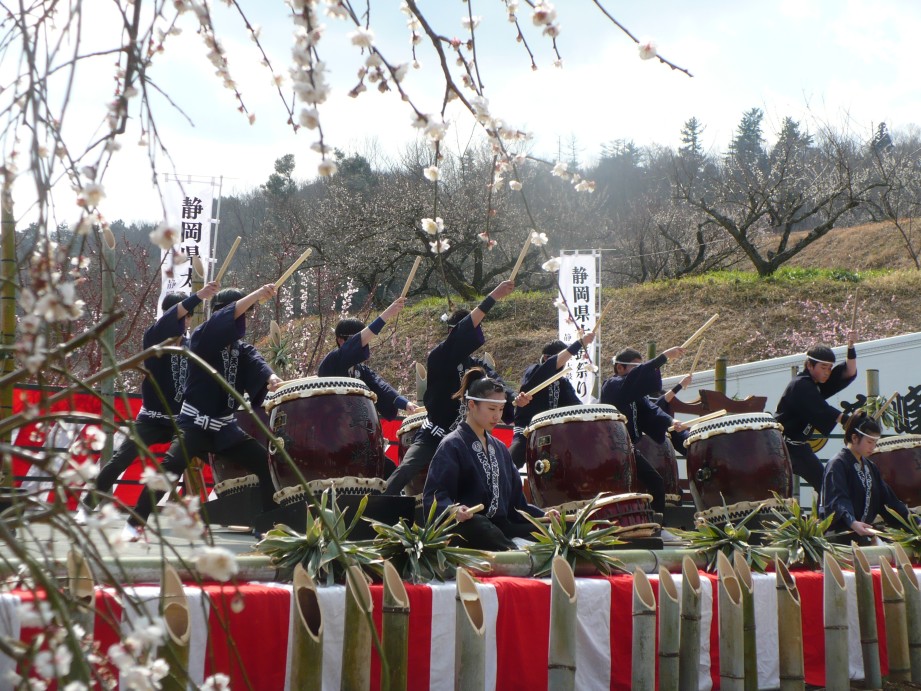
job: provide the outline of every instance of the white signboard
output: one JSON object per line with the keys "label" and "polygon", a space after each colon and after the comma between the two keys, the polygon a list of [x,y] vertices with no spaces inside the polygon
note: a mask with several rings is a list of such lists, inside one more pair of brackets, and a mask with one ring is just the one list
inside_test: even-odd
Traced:
{"label": "white signboard", "polygon": [[191,259],[198,256],[208,271],[212,249],[212,206],[213,186],[212,182],[181,182],[171,178],[165,185],[165,201],[166,221],[170,226],[179,230],[179,241],[173,248],[188,257],[189,261],[176,265],[167,257],[168,251],[161,250],[161,292],[158,301],[158,315],[162,314],[160,307],[163,299],[168,293],[177,291],[191,294],[194,271]]}
{"label": "white signboard", "polygon": [[[576,340],[580,335],[593,329],[597,318],[598,279],[597,254],[589,253],[580,254],[562,254],[559,275],[559,286],[569,310],[559,312],[559,339],[568,344]],[[598,362],[599,344],[597,339],[589,349],[589,353],[583,350],[578,358],[573,358],[572,362],[574,366],[569,378],[582,402],[592,402],[596,375],[590,364]]]}

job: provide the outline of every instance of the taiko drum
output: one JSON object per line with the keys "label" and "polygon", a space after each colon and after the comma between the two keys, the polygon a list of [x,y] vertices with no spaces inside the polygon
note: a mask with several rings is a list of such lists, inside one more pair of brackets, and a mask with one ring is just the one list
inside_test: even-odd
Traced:
{"label": "taiko drum", "polygon": [[921,435],[901,435],[879,440],[875,450],[870,459],[878,466],[882,478],[892,489],[897,497],[910,507],[921,506]]}
{"label": "taiko drum", "polygon": [[[423,424],[427,416],[426,411],[406,416],[396,433],[398,441],[398,462],[402,463],[405,455]],[[428,472],[427,468],[417,474],[405,487],[405,493],[410,496],[422,495]]]}
{"label": "taiko drum", "polygon": [[665,487],[665,499],[667,503],[674,505],[680,505],[682,500],[682,492],[679,482],[679,472],[676,451],[667,435],[663,443],[657,443],[647,435],[644,434],[636,444],[636,449],[662,477]]}
{"label": "taiko drum", "polygon": [[[224,493],[223,488],[227,482],[252,475],[250,471],[236,461],[223,456],[219,453],[212,453],[210,457],[216,492],[220,495]],[[265,425],[269,426],[269,415],[263,408],[257,408],[251,412],[241,409],[236,412],[235,416],[238,424],[243,431],[255,439],[265,447],[267,442],[266,436],[256,422],[253,416],[257,416]],[[267,463],[267,452],[266,457],[262,460]]]}

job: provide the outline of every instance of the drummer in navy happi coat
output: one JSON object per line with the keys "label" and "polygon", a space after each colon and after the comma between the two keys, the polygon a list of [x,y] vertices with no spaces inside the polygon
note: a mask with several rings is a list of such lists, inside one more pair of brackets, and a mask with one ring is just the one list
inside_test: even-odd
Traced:
{"label": "drummer in navy happi coat", "polygon": [[[518,511],[523,511],[538,518],[546,514],[543,510],[528,503],[523,494],[521,478],[505,445],[489,433],[501,419],[506,402],[506,391],[502,383],[488,377],[482,368],[474,368],[466,371],[455,399],[463,402],[465,418],[440,444],[431,462],[424,489],[423,502],[426,513],[435,503],[439,512],[456,505],[457,526],[452,530],[465,540],[465,547],[494,551],[516,549],[515,538],[533,540],[531,533],[536,529]],[[482,504],[482,513],[476,513],[469,509]]]}
{"label": "drummer in navy happi coat", "polygon": [[[535,415],[557,408],[578,405],[582,403],[568,378],[563,377],[535,394],[527,405],[515,409],[514,424],[514,434],[510,450],[513,461],[517,467],[521,468],[525,462],[527,442],[524,433]],[[591,331],[568,346],[560,340],[551,341],[543,348],[540,362],[531,365],[525,370],[521,386],[521,391],[529,391],[553,376],[564,367],[571,357],[577,356],[583,347],[589,345],[593,342],[595,334]]]}
{"label": "drummer in navy happi coat", "polygon": [[[235,413],[239,403],[204,370],[190,362],[183,403],[176,422],[183,435],[182,441],[174,440],[161,465],[161,469],[180,477],[192,457],[207,458],[207,453],[216,452],[239,464],[258,477],[264,511],[273,508],[274,486],[268,469],[266,448],[243,431],[236,422]],[[247,295],[235,288],[222,289],[213,299],[213,315],[194,331],[190,340],[190,350],[211,365],[239,394],[249,394],[251,406],[261,405],[268,391],[274,391],[282,382],[254,347],[240,340],[246,333],[246,314],[257,302],[270,299],[276,292],[274,284],[267,284]],[[123,532],[124,540],[138,540],[143,526],[163,492],[148,489],[142,492],[135,510]]]}
{"label": "drummer in navy happi coat", "polygon": [[395,419],[401,409],[413,414],[417,407],[398,392],[369,366],[363,364],[370,356],[370,343],[372,336],[379,334],[388,320],[398,315],[405,305],[405,298],[401,297],[394,301],[380,316],[367,326],[361,320],[354,318],[340,320],[335,327],[335,336],[338,347],[325,356],[318,368],[318,375],[322,377],[350,377],[360,379],[377,395],[376,407],[381,417],[390,420]]}
{"label": "drummer in navy happi coat", "polygon": [[878,514],[893,527],[902,527],[899,522],[886,508],[891,508],[905,520],[909,520],[909,509],[895,494],[891,488],[882,478],[878,467],[870,458],[876,447],[881,431],[879,424],[864,411],[858,411],[847,420],[845,427],[845,447],[828,462],[824,472],[821,497],[820,513],[822,517],[835,514],[830,530],[847,533],[836,539],[846,544],[855,538],[860,545],[873,543],[875,533],[872,524]]}
{"label": "drummer in navy happi coat", "polygon": [[625,349],[614,358],[615,374],[604,382],[601,390],[600,403],[615,405],[626,418],[626,426],[633,444],[638,478],[653,498],[652,507],[657,512],[665,512],[665,488],[663,478],[648,461],[637,451],[636,444],[643,434],[647,434],[658,443],[663,443],[666,432],[672,425],[680,432],[685,428],[680,421],[675,420],[647,398],[661,390],[662,382],[660,368],[672,357],[680,357],[684,351],[681,347],[672,347],[651,360],[643,362],[641,353],[633,349]]}
{"label": "drummer in navy happi coat", "polygon": [[856,350],[854,346],[855,335],[851,333],[848,338],[847,357],[845,363],[835,365],[835,354],[828,346],[815,346],[808,351],[804,368],[786,387],[778,403],[775,418],[783,427],[784,438],[790,455],[793,472],[807,481],[817,492],[821,490],[823,474],[823,466],[807,441],[814,429],[826,436],[831,433],[837,424],[845,421],[844,412],[828,404],[825,400],[846,388],[857,376]]}
{"label": "drummer in navy happi coat", "polygon": [[[461,402],[453,398],[460,385],[465,370],[475,366],[483,367],[491,377],[494,373],[483,362],[472,357],[473,353],[486,342],[480,324],[495,303],[512,292],[515,285],[510,281],[503,281],[471,312],[456,310],[448,320],[449,336],[431,350],[427,359],[426,390],[423,399],[426,410],[426,418],[399,466],[389,478],[385,494],[398,495],[411,480],[428,466],[441,440],[457,425],[463,414]],[[512,401],[514,394],[507,390],[507,404],[503,414],[503,421],[512,422],[514,415]],[[515,404],[524,405],[531,399],[519,394]]]}
{"label": "drummer in navy happi coat", "polygon": [[[674,415],[671,403],[682,389],[686,389],[693,380],[692,374],[687,374],[680,382],[676,384],[669,390],[665,392],[654,400],[654,404],[664,412],[669,418],[673,418]],[[674,449],[683,455],[686,455],[685,443],[690,433],[686,428],[680,431],[676,429],[670,429],[671,425],[666,428]]]}

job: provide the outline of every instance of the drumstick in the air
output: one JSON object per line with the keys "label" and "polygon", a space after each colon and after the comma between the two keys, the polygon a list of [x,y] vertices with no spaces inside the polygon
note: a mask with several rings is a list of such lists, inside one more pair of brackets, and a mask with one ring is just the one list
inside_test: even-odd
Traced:
{"label": "drumstick in the air", "polygon": [[855,288],[854,299],[853,311],[852,315],[851,330],[853,333],[856,329],[856,325],[858,312],[859,299],[858,301],[859,293],[859,286]]}
{"label": "drumstick in the air", "polygon": [[710,327],[715,320],[720,316],[717,312],[689,338],[679,347],[686,348],[695,341],[704,331]]}
{"label": "drumstick in the air", "polygon": [[275,283],[275,288],[278,289],[284,284],[299,267],[312,253],[312,249],[308,248],[305,252],[301,254],[298,258]]}
{"label": "drumstick in the air", "polygon": [[689,372],[689,375],[693,375],[696,370],[702,350],[704,343],[703,339],[701,342],[696,353]]}
{"label": "drumstick in the air", "polygon": [[[685,427],[687,427],[714,419],[728,414],[726,409],[720,409],[709,414],[689,420],[683,423]],[[674,426],[671,426],[668,431],[674,431]]]}
{"label": "drumstick in the air", "polygon": [[602,311],[595,323],[594,327],[592,329],[592,333],[596,332],[601,322],[616,301],[611,299],[605,306]]}
{"label": "drumstick in the air", "polygon": [[410,289],[416,273],[422,261],[422,256],[420,255],[416,257],[403,289],[401,293],[401,297],[405,298],[407,295]]}
{"label": "drumstick in the air", "polygon": [[528,396],[532,396],[562,378],[568,375],[572,371],[571,368],[565,367],[562,370],[525,393]]}
{"label": "drumstick in the air", "polygon": [[520,253],[508,280],[514,281],[527,253],[531,243],[530,233],[525,241]]}
{"label": "drumstick in the air", "polygon": [[887,410],[890,405],[899,394],[895,392],[887,399],[880,409],[873,414],[872,418],[877,421],[882,417],[883,413]]}
{"label": "drumstick in the air", "polygon": [[222,279],[225,273],[229,267],[230,263],[242,240],[242,236],[237,236],[220,269],[214,280],[219,283]]}

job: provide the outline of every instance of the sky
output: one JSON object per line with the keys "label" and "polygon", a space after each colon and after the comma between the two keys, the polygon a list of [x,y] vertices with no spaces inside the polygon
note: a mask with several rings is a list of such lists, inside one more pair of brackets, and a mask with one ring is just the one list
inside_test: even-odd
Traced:
{"label": "sky", "polygon": [[[827,122],[867,138],[881,120],[896,132],[921,122],[921,92],[916,87],[916,38],[921,32],[921,4],[910,0],[785,0],[753,2],[734,0],[688,0],[602,1],[607,10],[639,38],[654,40],[661,55],[691,72],[691,78],[654,60],[640,61],[635,44],[603,16],[591,0],[557,0],[561,34],[558,41],[564,67],[556,69],[549,42],[533,28],[525,2],[518,12],[540,69],[532,72],[526,51],[516,43],[501,0],[471,0],[474,14],[483,17],[477,33],[480,68],[492,113],[532,133],[531,152],[544,159],[568,158],[573,144],[584,164],[596,159],[603,144],[624,138],[641,145],[678,146],[682,125],[692,116],[704,123],[704,144],[713,152],[725,150],[744,111],[757,107],[764,110],[767,139],[787,114],[801,120],[812,130]],[[309,148],[316,138],[306,129],[295,134],[259,53],[224,3],[213,3],[217,32],[227,51],[231,71],[256,122],[251,125],[216,77],[190,15],[149,74],[182,110],[183,115],[161,98],[156,103],[156,124],[170,155],[157,157],[160,171],[222,179],[223,194],[244,194],[266,181],[277,158],[293,152],[297,163],[295,178],[313,179],[319,158]],[[327,143],[350,153],[377,152],[380,162],[399,159],[400,150],[417,137],[410,125],[411,110],[394,93],[378,94],[373,88],[354,100],[347,95],[363,57],[345,36],[352,29],[331,18],[319,49],[331,72],[332,96],[320,110]],[[134,120],[104,181],[107,196],[100,208],[108,219],[159,221],[161,214],[146,149],[136,144],[141,134]],[[88,141],[98,129],[111,95],[112,60],[107,58],[80,75],[64,129],[75,141]],[[250,21],[261,26],[261,39],[277,73],[287,74],[293,25],[281,1],[245,3]],[[394,0],[371,6],[377,44],[392,61],[410,61],[408,30]],[[421,70],[411,70],[404,84],[421,110],[438,111],[442,92],[436,56],[430,49],[420,51]],[[467,4],[457,0],[419,0],[437,32],[463,38]],[[446,143],[457,151],[477,137],[471,119],[456,111]],[[103,0],[86,0],[101,7],[86,35],[103,43],[116,26],[103,10]],[[76,215],[69,189],[57,189],[54,220],[67,221]],[[23,182],[16,187],[17,200],[27,199],[31,189]],[[18,204],[21,218],[28,218],[27,204]]]}

